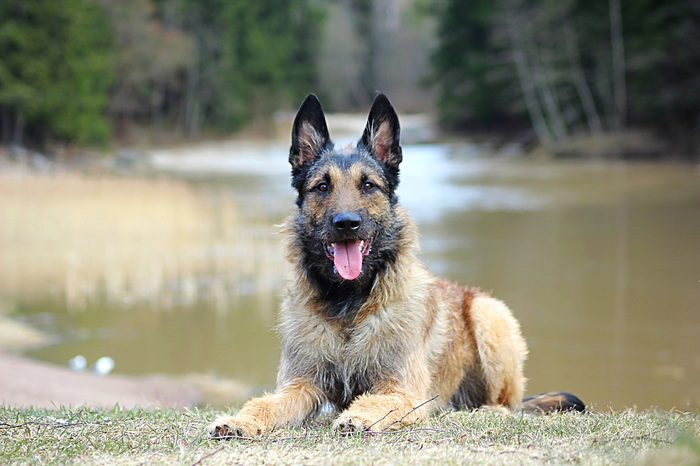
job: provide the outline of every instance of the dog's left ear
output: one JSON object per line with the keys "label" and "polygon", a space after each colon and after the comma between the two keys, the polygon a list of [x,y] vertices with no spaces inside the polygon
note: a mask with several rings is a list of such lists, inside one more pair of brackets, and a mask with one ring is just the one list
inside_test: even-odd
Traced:
{"label": "dog's left ear", "polygon": [[400,127],[398,117],[393,107],[386,96],[380,93],[376,97],[371,108],[365,129],[359,144],[363,145],[380,161],[397,170],[402,160],[402,151],[400,145]]}
{"label": "dog's left ear", "polygon": [[307,163],[314,161],[328,145],[332,145],[330,138],[324,113],[319,100],[314,94],[309,94],[300,107],[294,120],[292,132],[292,144],[290,150],[289,159],[293,172],[297,172]]}

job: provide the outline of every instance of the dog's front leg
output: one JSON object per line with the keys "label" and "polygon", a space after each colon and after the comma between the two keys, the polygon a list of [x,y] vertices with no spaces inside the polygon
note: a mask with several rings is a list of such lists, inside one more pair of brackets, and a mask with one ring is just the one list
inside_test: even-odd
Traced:
{"label": "dog's front leg", "polygon": [[355,400],[335,421],[333,425],[334,429],[344,432],[379,431],[389,428],[414,423],[428,415],[429,409],[426,403],[427,399],[401,391],[386,390],[380,393],[362,395]]}
{"label": "dog's front leg", "polygon": [[296,380],[277,388],[274,393],[265,395],[249,400],[235,416],[228,415],[220,416],[209,428],[210,433],[216,438],[245,437],[250,437],[275,428],[299,424],[318,408],[322,401],[322,394],[310,381]]}

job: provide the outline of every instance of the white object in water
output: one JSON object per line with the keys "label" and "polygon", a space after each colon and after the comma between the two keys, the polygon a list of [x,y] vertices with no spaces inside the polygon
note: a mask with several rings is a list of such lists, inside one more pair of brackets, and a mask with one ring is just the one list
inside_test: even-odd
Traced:
{"label": "white object in water", "polygon": [[87,366],[87,362],[85,357],[81,355],[77,355],[68,361],[69,368],[74,371],[84,371]]}
{"label": "white object in water", "polygon": [[113,369],[115,365],[114,360],[110,357],[100,357],[95,363],[93,367],[94,372],[100,375],[106,375],[110,373]]}

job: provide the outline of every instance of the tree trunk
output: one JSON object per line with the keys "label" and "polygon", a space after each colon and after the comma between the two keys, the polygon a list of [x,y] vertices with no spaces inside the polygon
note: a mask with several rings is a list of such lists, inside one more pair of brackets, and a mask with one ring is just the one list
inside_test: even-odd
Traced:
{"label": "tree trunk", "polygon": [[535,76],[537,80],[536,85],[536,89],[540,95],[549,118],[548,120],[556,142],[562,142],[568,140],[568,135],[564,119],[559,107],[559,103],[555,93],[555,85],[551,85],[546,66],[542,62],[539,51],[538,45],[533,41],[533,46],[536,58],[532,60]]}
{"label": "tree trunk", "polygon": [[201,127],[200,114],[201,99],[200,90],[200,80],[201,74],[200,63],[202,52],[202,41],[200,33],[195,33],[195,37],[194,56],[191,64],[188,68],[186,79],[185,110],[184,117],[184,122],[185,132],[189,138],[195,139],[199,136]]}
{"label": "tree trunk", "polygon": [[15,125],[13,133],[12,142],[13,145],[21,147],[23,146],[23,137],[24,133],[25,121],[24,117],[21,113],[17,113],[15,121]]}
{"label": "tree trunk", "polygon": [[566,21],[565,24],[567,50],[572,72],[572,77],[579,97],[581,101],[589,130],[593,136],[599,136],[602,132],[602,123],[594,101],[593,95],[586,79],[585,72],[581,63],[581,59],[576,31],[570,21]]}
{"label": "tree trunk", "polygon": [[2,114],[0,117],[2,123],[0,127],[0,142],[4,145],[8,145],[10,142],[11,129],[11,125],[12,111],[7,107],[1,107]]}
{"label": "tree trunk", "polygon": [[625,66],[625,59],[620,0],[609,0],[610,11],[611,31],[612,59],[614,88],[615,118],[616,127],[620,131],[626,127],[627,112]]}
{"label": "tree trunk", "polygon": [[511,44],[513,59],[515,63],[518,77],[528,113],[532,122],[534,130],[539,141],[546,146],[550,146],[553,139],[550,131],[548,127],[538,98],[536,89],[532,74],[529,68],[526,55],[522,47],[523,42],[518,25],[518,21],[514,12],[518,10],[513,3],[507,14],[507,29]]}

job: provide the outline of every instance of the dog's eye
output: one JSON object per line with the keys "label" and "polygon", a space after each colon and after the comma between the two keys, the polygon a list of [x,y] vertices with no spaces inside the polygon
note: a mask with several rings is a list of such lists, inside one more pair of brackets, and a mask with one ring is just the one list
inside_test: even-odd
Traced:
{"label": "dog's eye", "polygon": [[373,183],[369,182],[365,182],[363,186],[363,190],[365,191],[369,191],[373,189],[375,185]]}
{"label": "dog's eye", "polygon": [[327,183],[321,183],[315,187],[319,191],[323,192],[327,192],[328,188],[328,187]]}

